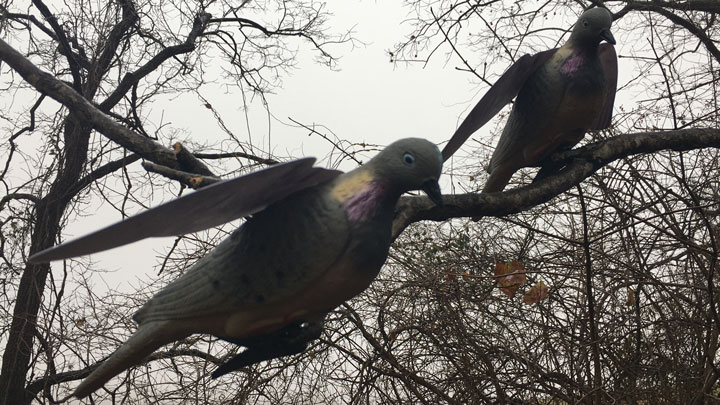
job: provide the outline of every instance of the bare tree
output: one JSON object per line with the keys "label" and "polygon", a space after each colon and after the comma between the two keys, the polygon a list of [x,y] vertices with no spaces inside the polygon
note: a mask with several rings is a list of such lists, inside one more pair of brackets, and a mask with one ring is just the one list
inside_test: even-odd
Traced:
{"label": "bare tree", "polygon": [[[40,0],[29,2],[4,2],[1,6],[3,88],[13,103],[4,111],[2,181],[6,193],[0,202],[0,246],[4,295],[2,337],[5,347],[0,384],[0,403],[24,404],[35,398],[53,399],[53,385],[85,376],[97,358],[80,355],[87,330],[83,306],[105,301],[112,306],[91,306],[92,310],[119,311],[128,304],[112,297],[96,297],[76,264],[65,263],[61,280],[47,265],[27,265],[27,255],[56,244],[67,221],[83,209],[82,200],[100,197],[122,213],[144,205],[140,192],[155,180],[130,166],[140,158],[168,169],[209,176],[213,172],[179,145],[174,152],[164,147],[178,136],[160,122],[146,118],[155,99],[162,95],[198,90],[209,81],[216,81],[220,75],[241,94],[260,97],[277,84],[280,76],[295,63],[297,44],[302,43],[326,65],[336,63],[327,46],[351,40],[348,34],[328,35],[325,26],[327,15],[323,3],[299,1],[227,2],[211,1],[194,4],[169,1],[140,2],[121,0],[101,4],[81,0],[62,4],[47,4]],[[205,155],[206,159],[233,158],[244,168],[276,161],[258,145],[231,136],[224,155]],[[92,325],[106,329],[109,337],[123,324]],[[87,302],[79,302],[72,291],[87,289]],[[79,355],[87,364],[66,361],[65,355]],[[6,41],[17,44],[25,55],[18,53]],[[59,108],[50,102],[51,96],[65,105]]]}
{"label": "bare tree", "polygon": [[[453,221],[440,228],[414,226],[399,239],[385,278],[357,303],[365,316],[349,317],[360,330],[335,346],[349,347],[364,338],[370,353],[353,360],[373,369],[362,375],[373,402],[529,403],[713,403],[718,401],[717,345],[718,195],[718,103],[717,4],[710,2],[606,1],[614,13],[621,60],[620,94],[634,98],[617,108],[612,129],[588,136],[584,147],[552,157],[566,168],[548,180],[506,192],[500,196],[475,193],[484,184],[484,169],[494,143],[479,134],[452,163],[453,185],[467,193],[448,196],[444,207],[429,209],[415,198],[401,202],[396,232],[419,219],[442,220],[462,216],[498,216],[474,222]],[[489,84],[520,55],[557,46],[569,25],[589,2],[517,3],[490,1],[486,2],[407,2],[415,9],[414,30],[390,54],[397,63],[426,63],[430,58],[449,57],[482,83]],[[513,299],[503,295],[493,274],[497,262],[520,261],[524,282]],[[519,296],[540,281],[549,286],[549,298],[530,307]],[[523,184],[530,183],[532,168],[515,180]],[[711,149],[696,150],[696,141]]]}
{"label": "bare tree", "polygon": [[[440,227],[416,224],[399,237],[386,270],[369,291],[332,313],[321,341],[300,355],[262,364],[229,376],[233,392],[222,391],[207,373],[231,349],[207,337],[193,337],[152,355],[144,365],[129,370],[97,397],[123,402],[421,403],[669,401],[709,402],[717,394],[718,296],[715,288],[718,251],[718,103],[718,7],[713,1],[609,1],[621,50],[621,90],[637,102],[617,110],[612,129],[592,135],[584,147],[551,157],[565,168],[543,181],[497,195],[477,194],[489,148],[483,144],[468,156],[455,158],[451,168],[455,186],[466,193],[446,196],[445,206],[432,208],[427,198],[407,197],[398,206],[395,236],[413,222],[490,215],[477,223],[454,219]],[[145,166],[189,184],[190,177],[211,178],[212,172],[183,147],[168,151],[169,136],[161,125],[145,118],[144,108],[160,93],[199,89],[209,79],[207,71],[214,61],[222,61],[222,72],[243,91],[260,94],[275,84],[271,79],[294,62],[287,50],[287,41],[306,40],[325,63],[334,63],[325,46],[349,38],[325,36],[323,5],[307,2],[243,2],[238,6],[214,2],[189,8],[185,3],[120,1],[100,7],[80,1],[53,12],[39,0],[30,5],[3,5],[2,33],[23,55],[1,40],[0,50],[7,90],[33,96],[24,108],[4,113],[7,158],[0,176],[8,194],[0,202],[0,237],[5,296],[2,332],[6,342],[0,387],[4,403],[50,402],[68,393],[69,382],[84,377],[110,349],[106,344],[124,339],[130,326],[126,315],[152,292],[145,288],[132,296],[94,293],[83,267],[67,261],[60,281],[47,265],[28,265],[25,257],[61,240],[63,225],[80,210],[82,200],[98,196],[122,212],[144,203],[140,185],[153,185],[155,178],[128,167],[139,158],[155,164]],[[525,52],[557,46],[574,16],[591,2],[561,1],[534,3],[492,0],[484,2],[405,2],[414,14],[412,33],[390,53],[394,61],[411,62],[452,55],[482,83],[492,83],[510,62]],[[222,229],[203,240],[187,237],[167,254],[160,278],[170,278],[204,253],[223,233]],[[529,281],[512,299],[498,293],[491,273],[497,261],[519,260]],[[203,157],[234,157],[245,167],[277,160],[257,145],[233,138],[235,151]],[[518,296],[539,280],[550,286],[548,299],[528,307]],[[20,142],[30,135],[44,139],[37,155]],[[46,110],[50,97],[65,107]],[[529,183],[526,170],[518,181]]]}

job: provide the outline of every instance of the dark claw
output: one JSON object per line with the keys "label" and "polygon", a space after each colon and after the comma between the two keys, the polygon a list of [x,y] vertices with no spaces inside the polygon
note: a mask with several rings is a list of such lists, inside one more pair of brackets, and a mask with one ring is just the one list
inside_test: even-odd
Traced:
{"label": "dark claw", "polygon": [[323,329],[323,322],[299,322],[288,325],[273,333],[245,339],[225,339],[230,342],[248,348],[217,368],[210,376],[214,379],[226,374],[260,362],[296,354],[303,352],[311,341],[319,338]]}
{"label": "dark claw", "polygon": [[562,169],[562,166],[548,164],[546,165],[541,165],[540,169],[533,179],[532,182],[533,184],[537,182]]}
{"label": "dark claw", "polygon": [[561,171],[565,166],[565,165],[556,164],[552,162],[551,157],[556,154],[566,152],[572,149],[572,146],[562,145],[551,155],[539,162],[540,169],[533,179],[531,183],[535,183],[545,178],[554,173]]}

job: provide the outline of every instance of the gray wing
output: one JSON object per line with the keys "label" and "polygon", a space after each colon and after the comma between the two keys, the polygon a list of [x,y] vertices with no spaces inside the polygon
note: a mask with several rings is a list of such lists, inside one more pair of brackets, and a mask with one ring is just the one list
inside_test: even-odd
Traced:
{"label": "gray wing", "polygon": [[546,126],[555,115],[566,91],[565,81],[561,77],[552,67],[546,65],[544,68],[537,70],[533,76],[529,78],[518,96],[494,151],[487,172],[493,172],[498,165],[504,162],[513,161],[521,162],[525,159],[518,155],[532,139],[536,138],[538,131]]}
{"label": "gray wing", "polygon": [[[262,306],[285,300],[297,294],[326,271],[344,252],[348,238],[348,225],[346,215],[339,202],[324,193],[326,184],[297,194],[274,205],[254,216],[180,277],[158,293],[136,313],[135,320],[141,323],[158,320],[193,318],[232,312],[236,310]],[[301,302],[290,302],[300,308]]]}
{"label": "gray wing", "polygon": [[331,180],[339,175],[339,171],[312,167],[315,158],[306,158],[277,165],[237,178],[219,182],[134,216],[90,234],[42,251],[31,256],[29,260],[34,263],[51,261],[93,253],[120,246],[149,237],[181,235],[213,227],[258,212],[273,203],[303,189]]}
{"label": "gray wing", "polygon": [[606,89],[606,97],[598,120],[592,125],[590,129],[595,130],[605,129],[609,127],[612,119],[612,114],[616,92],[618,76],[618,61],[614,46],[608,43],[601,43],[598,52],[600,61],[602,65]]}
{"label": "gray wing", "polygon": [[480,128],[493,117],[519,93],[528,78],[553,55],[556,49],[552,49],[532,55],[526,54],[516,61],[496,82],[480,100],[457,129],[441,153],[445,161],[456,152],[472,134]]}

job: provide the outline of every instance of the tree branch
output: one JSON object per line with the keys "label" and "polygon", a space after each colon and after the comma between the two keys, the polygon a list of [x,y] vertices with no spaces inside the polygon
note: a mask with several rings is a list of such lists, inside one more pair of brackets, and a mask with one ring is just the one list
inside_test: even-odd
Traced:
{"label": "tree branch", "polygon": [[661,15],[675,24],[684,28],[698,39],[715,59],[720,62],[720,52],[712,38],[708,37],[706,32],[688,20],[668,10],[671,9],[690,11],[703,11],[711,13],[720,13],[720,2],[714,1],[700,1],[676,2],[655,1],[651,2],[631,1],[627,3],[623,9],[616,13],[614,17],[618,18],[634,10],[647,11],[651,11]]}
{"label": "tree branch", "polygon": [[277,160],[269,158],[264,158],[254,155],[242,152],[228,152],[224,153],[195,153],[193,154],[196,158],[201,159],[214,159],[237,158],[243,158],[259,163],[264,164],[269,166],[274,165],[279,163]]}
{"label": "tree branch", "polygon": [[198,174],[204,176],[218,177],[201,161],[178,141],[172,146],[177,160],[184,171]]}
{"label": "tree branch", "polygon": [[78,63],[74,58],[74,53],[62,28],[59,24],[56,18],[50,11],[46,5],[40,0],[32,0],[32,2],[48,22],[52,28],[63,52],[66,56],[68,61],[70,70],[73,77],[73,86],[75,90],[80,91],[82,87],[82,79],[80,73],[80,68]]}
{"label": "tree branch", "polygon": [[119,0],[122,10],[122,20],[115,25],[107,36],[107,39],[104,44],[102,53],[94,62],[91,69],[88,73],[86,92],[93,95],[100,84],[101,79],[107,71],[110,66],[112,61],[116,54],[118,46],[128,30],[138,21],[138,16],[133,3],[131,0]]}
{"label": "tree branch", "polygon": [[32,194],[22,193],[12,193],[5,196],[0,199],[0,211],[7,203],[12,200],[27,200],[35,204],[40,200],[38,197]]}
{"label": "tree branch", "polygon": [[[682,11],[692,11],[712,13],[720,13],[720,3],[716,0],[697,0],[675,1],[651,0],[653,1],[628,1],[625,8],[640,9],[645,9],[653,7],[661,7],[667,9],[672,9]],[[597,3],[595,0],[593,3]]]}
{"label": "tree branch", "polygon": [[144,65],[135,71],[125,75],[115,90],[110,94],[106,100],[99,104],[99,108],[103,111],[108,111],[114,107],[130,89],[144,77],[155,70],[168,59],[184,53],[188,53],[194,50],[197,37],[203,33],[211,17],[209,13],[200,13],[196,17],[193,23],[192,29],[183,43],[165,48],[152,58]]}
{"label": "tree branch", "polygon": [[78,193],[93,182],[113,172],[138,160],[139,160],[140,156],[133,154],[124,157],[121,159],[107,163],[77,181],[71,188],[70,194],[74,195]]}
{"label": "tree branch", "polygon": [[169,168],[161,165],[157,165],[149,162],[143,162],[142,166],[148,171],[156,173],[179,182],[184,185],[194,189],[198,189],[222,180],[220,178],[216,177],[193,173]]}
{"label": "tree branch", "polygon": [[566,164],[565,168],[560,172],[550,175],[539,182],[500,193],[473,193],[443,196],[444,206],[434,206],[427,197],[402,197],[397,205],[392,234],[395,239],[409,224],[423,220],[443,221],[454,217],[485,216],[502,216],[517,213],[546,202],[573,187],[609,163],[632,155],[657,152],[663,150],[685,151],[710,147],[720,148],[720,128],[694,128],[659,132],[649,132],[621,135],[565,152],[554,154],[549,159],[552,164],[561,167]]}
{"label": "tree branch", "polygon": [[102,112],[81,95],[66,84],[53,76],[41,70],[0,38],[0,59],[9,65],[42,94],[46,94],[64,105],[71,111],[76,114],[98,131],[108,138],[145,159],[173,168],[178,168],[178,163],[173,152],[150,139],[142,136],[130,130],[113,120]]}
{"label": "tree branch", "polygon": [[[42,24],[35,16],[31,14],[15,13],[11,13],[8,9],[3,6],[0,6],[0,11],[2,11],[2,17],[9,20],[26,20],[32,23],[52,39],[57,41],[58,39],[54,32],[49,28]],[[29,28],[31,26],[26,26]]]}
{"label": "tree branch", "polygon": [[[52,374],[38,379],[28,384],[26,389],[31,395],[36,396],[44,387],[55,385],[60,383],[78,380],[86,377],[100,365],[104,359],[82,369]],[[195,349],[190,348],[188,349],[171,349],[164,351],[158,351],[145,358],[141,363],[135,366],[135,368],[156,360],[173,358],[183,356],[190,356],[200,358],[210,362],[216,365],[222,364],[222,360],[208,353]]]}

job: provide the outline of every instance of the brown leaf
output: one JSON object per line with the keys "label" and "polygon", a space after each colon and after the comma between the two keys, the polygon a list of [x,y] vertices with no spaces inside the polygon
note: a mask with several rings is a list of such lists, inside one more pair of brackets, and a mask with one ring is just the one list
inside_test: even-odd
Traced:
{"label": "brown leaf", "polygon": [[514,260],[507,263],[496,263],[495,275],[492,277],[497,283],[500,290],[506,295],[511,298],[513,297],[515,292],[520,286],[526,282],[525,270],[523,264],[518,261]]}
{"label": "brown leaf", "polygon": [[548,288],[542,280],[536,283],[523,297],[523,302],[528,305],[532,305],[547,298],[548,294]]}
{"label": "brown leaf", "polygon": [[635,302],[635,291],[631,288],[628,287],[627,290],[627,295],[626,306],[634,306]]}

